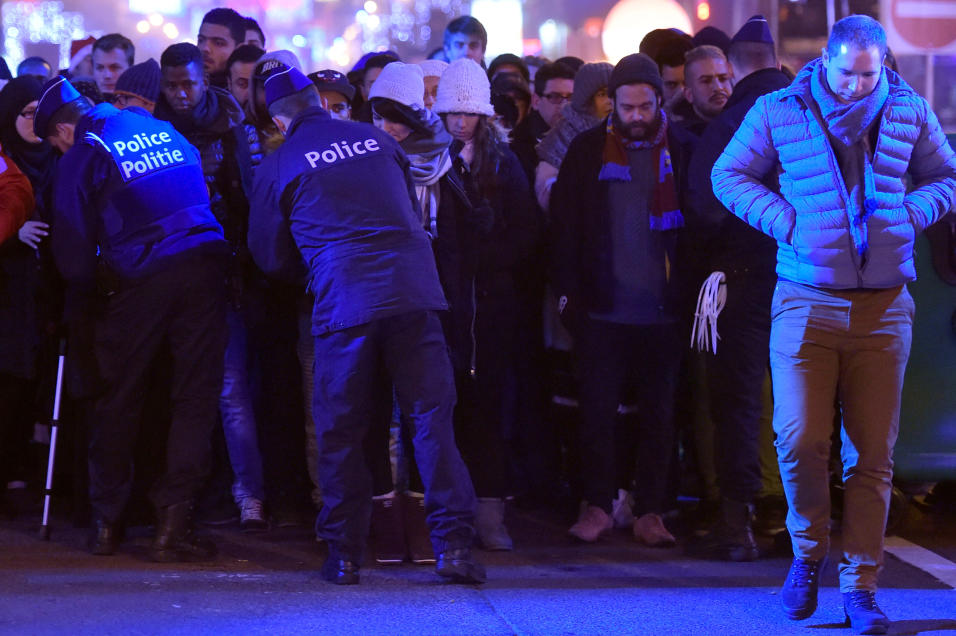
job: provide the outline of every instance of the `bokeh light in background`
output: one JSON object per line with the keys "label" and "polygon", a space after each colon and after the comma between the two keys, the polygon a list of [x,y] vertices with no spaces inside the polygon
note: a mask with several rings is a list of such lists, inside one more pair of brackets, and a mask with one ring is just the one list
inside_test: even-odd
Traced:
{"label": "bokeh light in background", "polygon": [[489,60],[503,53],[521,53],[523,46],[523,21],[522,4],[520,0],[473,0],[471,4],[471,15],[480,21],[485,27],[488,34],[488,40],[486,56]]}
{"label": "bokeh light in background", "polygon": [[676,28],[687,33],[693,32],[691,19],[683,8],[673,0],[620,0],[608,14],[603,27],[602,42],[605,54],[611,63],[615,63],[625,56],[637,51],[639,44],[646,34],[653,30],[661,28]]}

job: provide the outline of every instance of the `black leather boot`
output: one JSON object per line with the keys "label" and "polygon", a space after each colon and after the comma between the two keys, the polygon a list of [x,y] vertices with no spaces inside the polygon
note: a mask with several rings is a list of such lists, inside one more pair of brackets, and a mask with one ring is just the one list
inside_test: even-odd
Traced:
{"label": "black leather boot", "polygon": [[436,574],[448,578],[457,583],[484,583],[486,579],[486,572],[484,567],[475,561],[470,548],[466,547],[449,547],[438,555],[436,566]]}
{"label": "black leather boot", "polygon": [[704,535],[691,542],[688,546],[688,553],[700,558],[740,562],[757,560],[759,554],[752,528],[753,505],[723,498],[721,505],[719,521]]}
{"label": "black leather boot", "polygon": [[337,585],[355,585],[359,583],[360,577],[359,572],[360,552],[344,550],[330,542],[328,555],[320,571],[321,578]]}
{"label": "black leather boot", "polygon": [[96,517],[92,523],[91,534],[89,541],[89,549],[92,554],[101,556],[112,555],[116,552],[120,542],[121,529],[118,524],[112,523],[101,517]]}
{"label": "black leather boot", "polygon": [[208,539],[197,536],[194,532],[192,521],[192,502],[184,502],[157,509],[157,529],[150,551],[151,559],[158,562],[174,562],[211,559],[217,554],[216,545]]}
{"label": "black leather boot", "polygon": [[337,585],[353,585],[358,584],[360,579],[359,570],[359,566],[353,561],[341,559],[329,556],[324,563],[321,569],[320,574],[323,579]]}

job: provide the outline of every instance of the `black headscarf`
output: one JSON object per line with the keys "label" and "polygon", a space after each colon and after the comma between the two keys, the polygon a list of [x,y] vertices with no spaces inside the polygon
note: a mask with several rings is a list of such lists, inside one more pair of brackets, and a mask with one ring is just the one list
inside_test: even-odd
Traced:
{"label": "black headscarf", "polygon": [[16,130],[16,119],[26,105],[41,98],[43,84],[39,79],[31,76],[13,78],[0,91],[0,140],[4,153],[11,158],[30,180],[42,218],[48,221],[48,207],[56,165],[56,153],[46,141],[37,144],[29,143]]}

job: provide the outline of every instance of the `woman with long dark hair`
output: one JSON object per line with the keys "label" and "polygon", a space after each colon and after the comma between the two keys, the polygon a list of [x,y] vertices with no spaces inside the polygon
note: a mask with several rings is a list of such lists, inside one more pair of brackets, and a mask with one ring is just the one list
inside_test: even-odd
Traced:
{"label": "woman with long dark hair", "polygon": [[[469,199],[462,181],[453,169],[450,148],[453,140],[438,116],[424,107],[424,85],[422,68],[416,65],[393,62],[385,67],[370,90],[369,99],[373,124],[392,136],[404,150],[410,161],[410,172],[421,215],[419,222],[432,238],[440,280],[450,309],[442,315],[443,328],[456,376],[464,376],[471,364],[473,349],[472,326],[474,317],[473,284],[477,263],[477,248],[482,237],[490,231],[493,218],[490,206],[477,205]],[[382,431],[370,436],[368,455],[375,481],[375,496],[373,500],[372,532],[375,538],[376,559],[382,562],[401,561],[406,549],[402,542],[402,532],[411,560],[428,563],[430,551],[424,519],[421,479],[417,472],[408,437],[403,426],[398,465],[407,468],[407,482],[403,471],[398,471],[398,483],[394,484],[385,455],[386,444]]]}
{"label": "woman with long dark hair", "polygon": [[442,74],[434,111],[440,114],[451,137],[452,170],[459,177],[470,200],[478,207],[489,207],[493,213],[492,229],[471,246],[475,253],[473,282],[469,289],[473,310],[470,334],[472,338],[471,358],[458,368],[459,414],[457,431],[459,445],[470,470],[479,500],[476,523],[479,540],[488,549],[512,549],[512,542],[504,523],[504,498],[514,493],[510,449],[504,440],[515,438],[514,430],[523,424],[517,420],[517,351],[521,344],[515,338],[523,305],[516,276],[532,254],[541,233],[529,185],[518,159],[508,147],[506,134],[494,122],[488,77],[473,60],[463,59],[452,63]]}

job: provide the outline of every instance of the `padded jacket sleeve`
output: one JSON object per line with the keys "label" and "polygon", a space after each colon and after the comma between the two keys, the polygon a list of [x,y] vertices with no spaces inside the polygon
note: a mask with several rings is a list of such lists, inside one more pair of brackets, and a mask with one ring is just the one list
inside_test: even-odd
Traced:
{"label": "padded jacket sleeve", "polygon": [[762,96],[748,113],[740,127],[717,160],[711,173],[714,193],[726,208],[749,224],[780,242],[791,244],[795,222],[796,212],[791,204],[761,183],[761,179],[777,166],[778,156],[772,140],[770,123],[772,102],[767,96]]}
{"label": "padded jacket sleeve", "polygon": [[956,181],[956,157],[944,134],[937,118],[923,98],[918,98],[925,111],[925,115],[919,137],[913,149],[908,170],[912,177],[915,188],[904,198],[904,207],[908,210],[912,222],[917,233],[934,223],[951,209]]}

